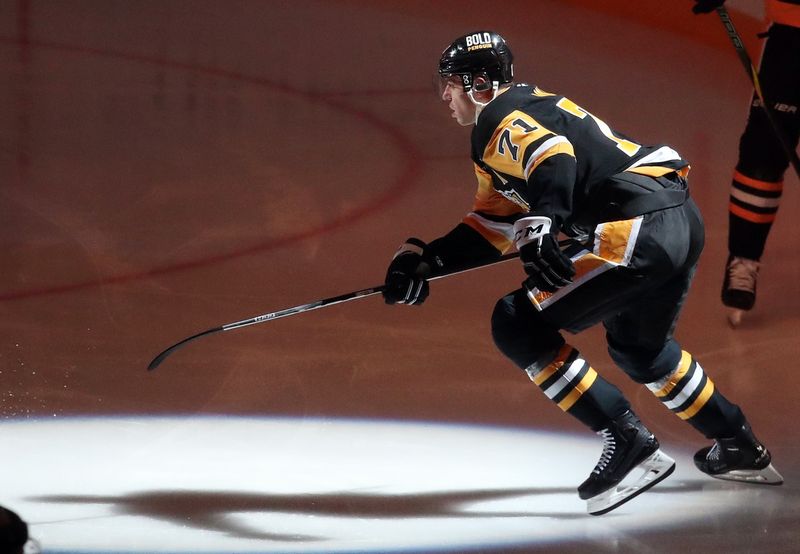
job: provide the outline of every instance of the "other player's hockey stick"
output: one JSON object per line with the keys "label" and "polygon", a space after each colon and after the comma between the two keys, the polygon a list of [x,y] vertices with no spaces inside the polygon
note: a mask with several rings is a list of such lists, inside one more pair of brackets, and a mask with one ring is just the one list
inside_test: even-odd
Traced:
{"label": "other player's hockey stick", "polygon": [[772,109],[769,104],[765,101],[758,76],[758,73],[749,56],[742,40],[735,28],[728,12],[724,6],[719,6],[716,11],[728,34],[747,73],[772,128],[791,164],[798,178],[800,178],[800,160],[797,153],[791,146],[778,124]]}
{"label": "other player's hockey stick", "polygon": [[[247,326],[266,322],[357,299],[380,294],[386,286],[380,285],[292,307],[216,327],[188,337],[169,347],[156,356],[150,363],[147,368],[150,372],[155,369],[172,353],[183,346],[202,337],[219,332],[233,330]],[[455,269],[433,277],[429,280],[434,280],[489,266],[516,258],[520,255],[516,252],[503,255],[498,259],[471,267]]]}

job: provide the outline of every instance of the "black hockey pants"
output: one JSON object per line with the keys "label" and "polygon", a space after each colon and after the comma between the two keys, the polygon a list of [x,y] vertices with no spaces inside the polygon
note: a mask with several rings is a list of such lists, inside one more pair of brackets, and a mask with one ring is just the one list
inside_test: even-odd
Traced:
{"label": "black hockey pants", "polygon": [[[503,297],[497,304],[492,320],[493,335],[499,348],[522,369],[543,367],[550,363],[564,342],[559,330],[576,333],[602,322],[606,329],[609,351],[615,362],[634,380],[640,383],[654,382],[675,369],[680,360],[682,348],[673,340],[673,332],[704,243],[704,231],[701,215],[690,197],[682,205],[640,216],[632,220],[603,224],[595,234],[591,256],[573,256],[578,272],[573,284],[542,300],[537,311],[525,290],[519,289]],[[602,265],[602,259],[612,260],[610,265]]]}

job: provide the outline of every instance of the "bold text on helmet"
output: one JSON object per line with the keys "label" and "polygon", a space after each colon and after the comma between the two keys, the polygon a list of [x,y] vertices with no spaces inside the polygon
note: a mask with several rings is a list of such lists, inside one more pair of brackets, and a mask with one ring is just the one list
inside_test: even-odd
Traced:
{"label": "bold text on helmet", "polygon": [[466,46],[470,49],[475,46],[489,47],[491,44],[491,35],[487,32],[482,33],[475,33],[471,35],[466,35]]}

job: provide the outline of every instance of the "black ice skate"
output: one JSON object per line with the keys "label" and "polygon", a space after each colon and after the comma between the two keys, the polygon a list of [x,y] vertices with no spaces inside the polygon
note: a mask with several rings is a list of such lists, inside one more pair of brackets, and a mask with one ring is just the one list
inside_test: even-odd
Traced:
{"label": "black ice skate", "polygon": [[726,265],[721,297],[723,304],[730,309],[728,316],[729,323],[734,327],[738,326],[741,322],[743,313],[752,309],[756,299],[756,284],[760,265],[758,261],[729,255]]}
{"label": "black ice skate", "polygon": [[[674,471],[675,464],[674,460],[662,452],[656,438],[639,420],[632,412],[629,411],[616,419],[606,428],[598,432],[604,439],[603,450],[599,462],[588,478],[578,488],[580,498],[587,501],[587,512],[593,515],[605,514],[644,492],[667,477]],[[642,470],[641,475],[630,483],[620,485],[627,476],[637,470]]]}
{"label": "black ice skate", "polygon": [[783,484],[783,478],[771,464],[771,456],[767,449],[756,439],[746,422],[734,437],[716,439],[714,445],[702,449],[695,454],[694,459],[695,464],[701,471],[715,478],[761,484],[778,485]]}

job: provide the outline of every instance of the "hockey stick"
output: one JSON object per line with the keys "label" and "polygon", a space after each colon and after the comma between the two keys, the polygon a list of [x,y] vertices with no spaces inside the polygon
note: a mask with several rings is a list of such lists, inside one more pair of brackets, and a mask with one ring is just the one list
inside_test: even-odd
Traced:
{"label": "hockey stick", "polygon": [[792,148],[779,126],[771,107],[767,103],[764,98],[758,76],[757,70],[754,66],[749,56],[742,40],[735,28],[727,10],[723,5],[715,9],[728,34],[747,73],[772,128],[783,149],[795,171],[796,175],[800,178],[800,158],[798,158],[797,152]]}
{"label": "hockey stick", "polygon": [[[169,347],[156,356],[147,367],[148,371],[154,370],[172,353],[183,346],[202,337],[219,332],[232,330],[306,312],[313,310],[379,294],[385,289],[384,285],[364,289],[273,312],[216,327],[188,337]],[[429,279],[434,280],[477,269],[501,263],[519,256],[517,252],[503,255],[498,259],[471,267],[455,269]]]}

